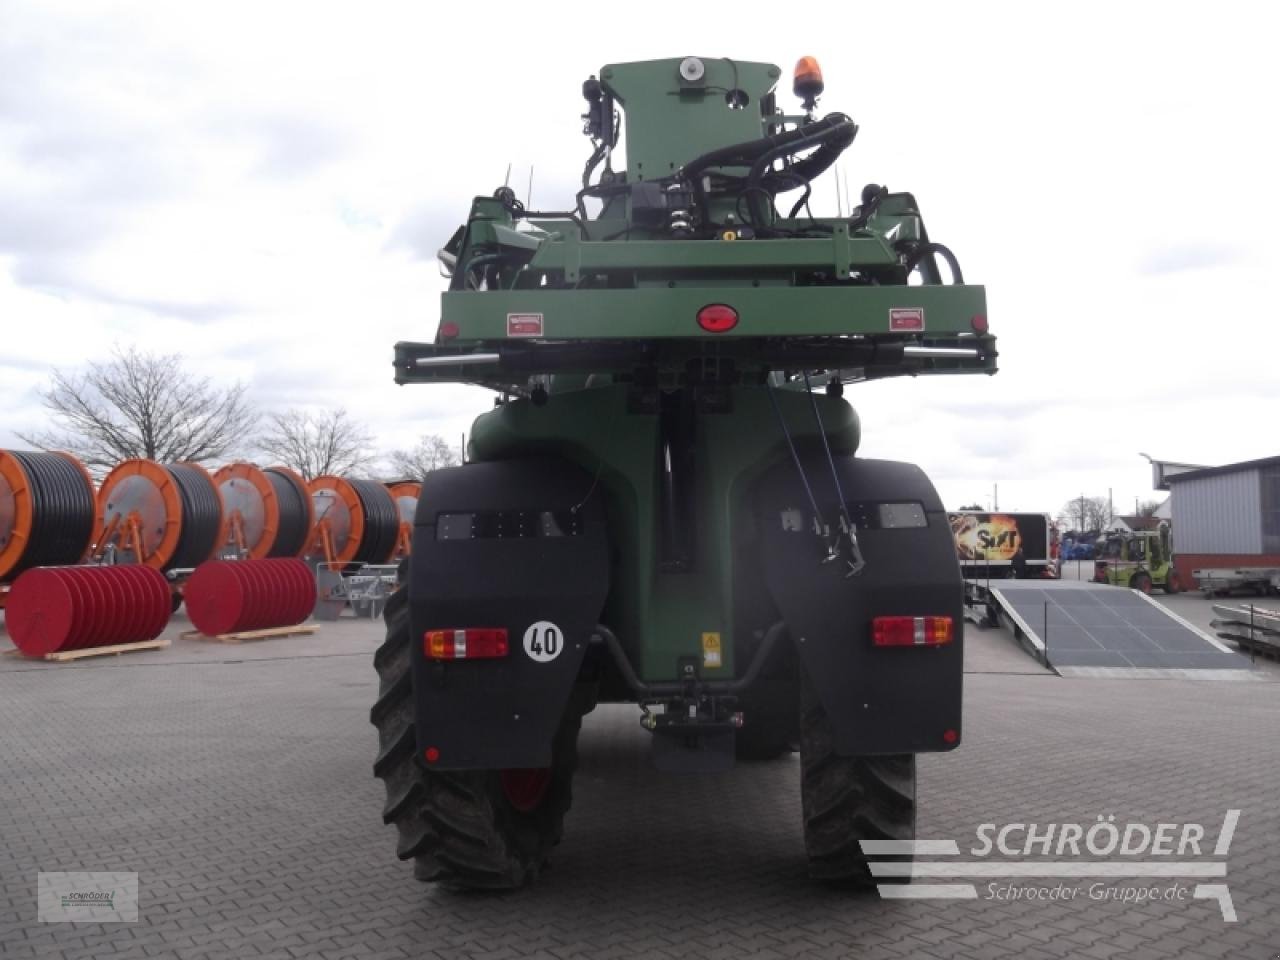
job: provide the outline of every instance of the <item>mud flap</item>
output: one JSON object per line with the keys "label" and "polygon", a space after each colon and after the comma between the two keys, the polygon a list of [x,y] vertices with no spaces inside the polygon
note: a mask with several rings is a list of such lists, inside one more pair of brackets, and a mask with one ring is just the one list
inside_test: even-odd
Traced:
{"label": "mud flap", "polygon": [[[440,769],[542,768],[551,765],[553,740],[609,589],[609,558],[601,496],[591,496],[593,476],[573,465],[553,458],[476,463],[430,472],[423,483],[415,524],[409,576],[412,663],[419,753]],[[423,642],[426,631],[470,628],[505,628],[510,651],[504,658],[440,660],[426,657]]]}
{"label": "mud flap", "polygon": [[[960,742],[963,671],[963,583],[946,513],[932,484],[918,466],[844,456],[835,458],[841,487],[857,526],[857,537],[867,565],[853,577],[845,561],[825,563],[826,542],[814,532],[814,514],[794,463],[787,460],[769,471],[757,484],[755,500],[767,587],[787,623],[801,661],[832,724],[836,751],[844,755],[889,754],[952,750]],[[875,616],[951,616],[954,640],[947,645],[875,647],[871,638],[871,621]],[[839,500],[826,458],[819,456],[802,461],[822,514],[829,524],[837,525]]]}

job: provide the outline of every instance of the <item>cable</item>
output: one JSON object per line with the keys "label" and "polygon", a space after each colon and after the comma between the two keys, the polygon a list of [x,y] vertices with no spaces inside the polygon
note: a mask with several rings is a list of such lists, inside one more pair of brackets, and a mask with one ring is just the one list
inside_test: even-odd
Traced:
{"label": "cable", "polygon": [[766,384],[766,392],[787,444],[815,517],[815,521],[821,529],[828,529],[827,525],[818,506],[816,498],[810,485],[792,438],[774,394],[774,387]]}
{"label": "cable", "polygon": [[[926,242],[916,246],[909,255],[906,262],[906,268],[909,273],[922,263],[926,257],[940,256],[948,265],[951,272],[953,284],[960,285],[964,283],[962,272],[957,259],[951,250],[941,243],[931,242]],[[940,284],[940,278],[937,274],[936,261],[933,265],[933,273]]]}
{"label": "cable", "polygon": [[[803,374],[806,390],[831,471],[832,477],[839,503],[842,531],[848,538],[852,558],[849,562],[849,576],[856,576],[866,565],[857,539],[856,528],[849,512],[827,436],[811,386],[808,371],[804,369]],[[827,561],[836,559],[839,539],[831,549]]]}
{"label": "cable", "polygon": [[888,195],[888,188],[884,186],[879,186],[870,199],[860,204],[858,215],[850,220],[849,227],[851,233],[865,228],[870,219],[878,209],[882,202]]}

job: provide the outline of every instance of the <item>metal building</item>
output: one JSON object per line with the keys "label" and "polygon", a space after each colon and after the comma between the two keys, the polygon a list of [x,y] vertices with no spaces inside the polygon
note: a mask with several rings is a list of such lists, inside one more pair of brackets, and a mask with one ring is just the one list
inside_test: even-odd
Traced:
{"label": "metal building", "polygon": [[1197,587],[1191,575],[1193,569],[1235,567],[1280,566],[1280,455],[1269,458],[1190,471],[1164,478],[1172,490],[1172,525],[1177,569],[1180,581],[1184,586]]}

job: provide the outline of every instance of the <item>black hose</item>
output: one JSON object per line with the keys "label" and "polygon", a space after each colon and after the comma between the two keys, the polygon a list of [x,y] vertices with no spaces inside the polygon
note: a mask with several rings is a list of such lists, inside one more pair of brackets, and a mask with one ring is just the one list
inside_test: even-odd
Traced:
{"label": "black hose", "polygon": [[4,575],[7,580],[32,567],[75,564],[81,560],[93,535],[96,516],[93,487],[76,462],[63,454],[20,451],[8,451],[20,466],[29,484],[32,518],[29,539],[15,565]]}
{"label": "black hose", "polygon": [[934,257],[939,256],[947,263],[952,276],[952,283],[960,286],[964,283],[962,271],[953,252],[943,244],[934,242],[926,242],[920,244],[913,249],[906,262],[908,274],[917,267],[927,262],[931,269],[931,276],[925,279],[941,284],[941,277]]}
{"label": "black hose", "polygon": [[[851,143],[856,132],[856,125],[842,114],[833,114],[814,124],[799,129],[807,135],[774,145],[758,157],[748,172],[744,193],[753,195],[757,191],[765,191],[766,171],[770,164],[780,158],[814,146],[820,147],[814,155],[796,163],[786,170],[768,177],[780,188],[782,176],[810,181],[830,166],[844,149]],[[754,218],[759,212],[753,200],[747,200]],[[811,164],[820,152],[822,162]],[[763,225],[763,216],[756,223]]]}
{"label": "black hose", "polygon": [[400,527],[399,510],[386,486],[373,481],[352,479],[347,481],[351,484],[360,501],[364,518],[364,531],[353,562],[378,564],[386,562],[394,550]]}
{"label": "black hose", "polygon": [[310,527],[310,500],[306,490],[294,476],[270,468],[264,471],[276,495],[279,522],[275,540],[267,556],[273,558],[298,556],[305,546]]}
{"label": "black hose", "polygon": [[180,531],[177,546],[164,569],[178,569],[193,568],[208,559],[215,549],[222,518],[221,501],[217,490],[208,474],[201,468],[186,464],[172,464],[164,466],[178,486],[181,504]]}

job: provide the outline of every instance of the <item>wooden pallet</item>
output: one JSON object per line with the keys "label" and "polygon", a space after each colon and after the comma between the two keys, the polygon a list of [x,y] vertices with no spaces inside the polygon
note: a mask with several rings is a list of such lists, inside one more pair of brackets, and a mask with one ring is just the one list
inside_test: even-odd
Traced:
{"label": "wooden pallet", "polygon": [[57,651],[41,655],[28,656],[18,649],[6,650],[5,654],[26,659],[62,662],[100,656],[115,655],[146,650],[164,649],[170,646],[169,639],[156,639],[154,640],[62,651]]}
{"label": "wooden pallet", "polygon": [[210,642],[233,643],[251,642],[286,636],[308,635],[314,633],[318,629],[316,625],[305,624],[293,626],[262,629],[215,635],[207,635],[195,630],[184,632],[179,636],[183,639],[196,639]]}

